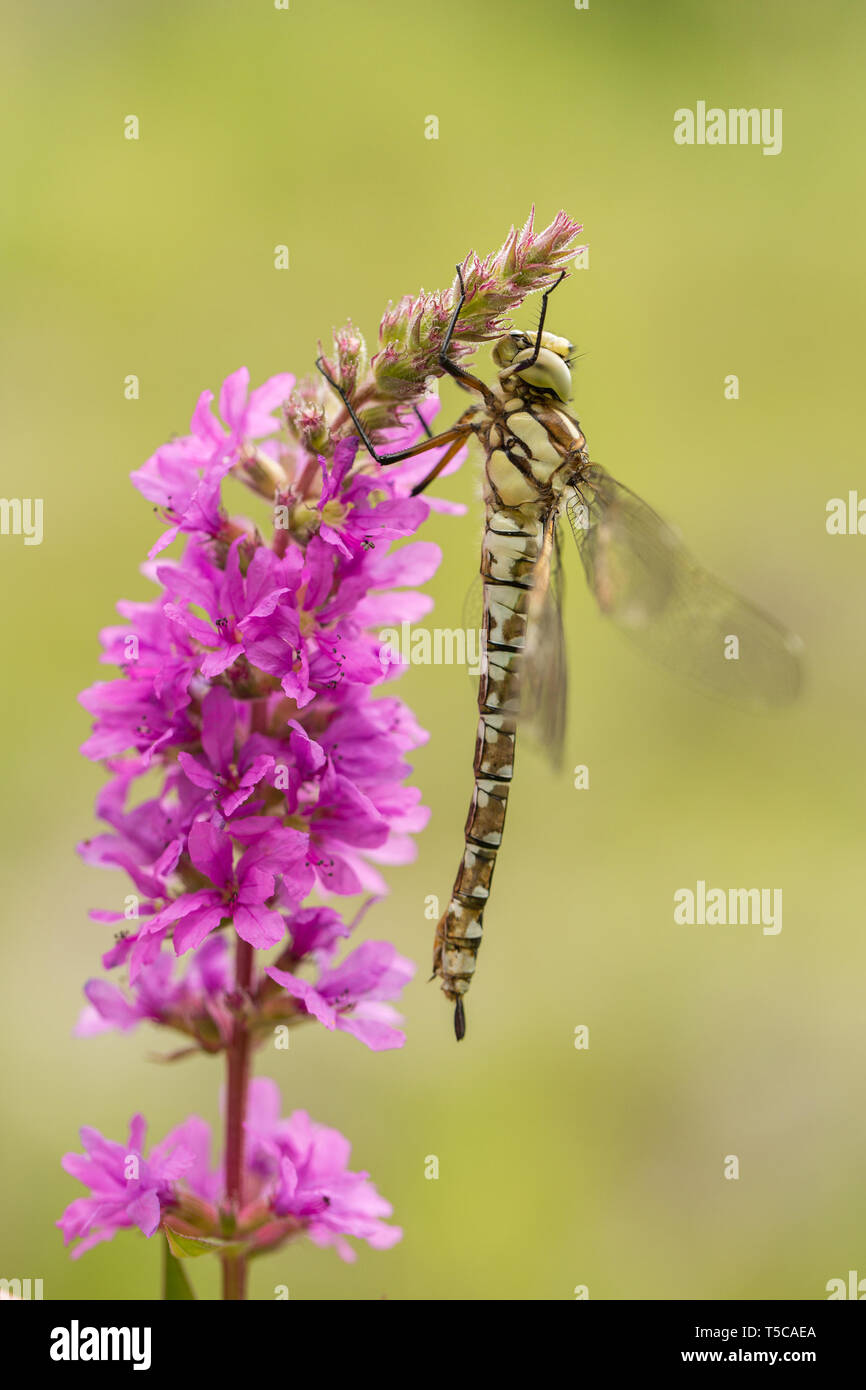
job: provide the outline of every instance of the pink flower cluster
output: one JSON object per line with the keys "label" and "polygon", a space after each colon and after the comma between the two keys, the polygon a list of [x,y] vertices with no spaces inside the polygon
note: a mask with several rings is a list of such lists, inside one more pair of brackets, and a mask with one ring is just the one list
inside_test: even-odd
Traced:
{"label": "pink flower cluster", "polygon": [[[338,1131],[313,1122],[303,1110],[280,1120],[280,1096],[276,1083],[262,1077],[250,1083],[245,1154],[249,1198],[238,1215],[237,1235],[253,1253],[273,1249],[302,1232],[318,1246],[334,1246],[343,1259],[353,1262],[355,1254],[346,1237],[360,1238],[376,1249],[389,1248],[401,1238],[401,1229],[382,1220],[393,1212],[390,1204],[379,1195],[366,1173],[349,1170],[350,1144]],[[149,1238],[164,1224],[176,1235],[202,1239],[219,1226],[219,1206],[224,1183],[223,1166],[211,1168],[211,1127],[197,1116],[191,1116],[145,1156],[146,1121],[139,1114],[132,1119],[126,1145],[110,1141],[91,1128],[81,1130],[84,1154],[67,1154],[62,1162],[66,1171],[90,1189],[90,1196],[72,1201],[59,1222],[66,1244],[77,1242],[71,1253],[76,1258],[122,1229],[136,1228]]]}
{"label": "pink flower cluster", "polygon": [[[151,601],[119,603],[120,623],[102,632],[103,660],[121,671],[81,695],[95,725],[82,750],[110,773],[96,809],[107,829],[79,847],[87,862],[125,871],[132,889],[117,909],[90,914],[118,931],[102,965],[120,979],[90,979],[80,1036],[149,1022],[182,1035],[185,1051],[226,1052],[241,1032],[255,1048],[278,1026],[316,1020],[330,1031],[345,1031],[375,1051],[401,1046],[404,1039],[393,1003],[414,969],[387,941],[368,941],[340,955],[364,909],[387,892],[379,867],[407,863],[428,814],[407,779],[406,755],[426,737],[403,702],[373,692],[396,671],[381,655],[375,629],[423,617],[432,601],[414,590],[434,573],[440,558],[437,546],[416,540],[390,549],[416,532],[433,504],[410,490],[439,457],[436,451],[392,468],[357,462],[355,438],[329,445],[328,421],[340,404],[283,374],[250,392],[245,369],[224,381],[215,415],[210,391],[199,398],[188,434],[161,447],[132,478],[169,524],[142,569],[158,589]],[[347,1254],[347,1234],[382,1247],[397,1237],[379,1219],[390,1210],[364,1176],[347,1171],[348,1142],[299,1113],[280,1121],[275,1086],[252,1082],[245,1124],[246,1193],[236,1226],[271,1244],[300,1231]],[[93,1194],[72,1204],[58,1224],[82,1251],[127,1225],[152,1235],[169,1213],[199,1231],[218,1227],[221,1174],[208,1172],[206,1126],[191,1118],[144,1159],[144,1121],[135,1119],[127,1148],[84,1130],[85,1157],[68,1155],[64,1164]],[[241,498],[241,484],[257,495],[259,519],[229,513],[229,489]],[[334,896],[367,895],[363,908],[348,922],[332,902]],[[403,448],[421,435],[421,420],[414,414],[389,442]],[[122,1158],[137,1157],[135,1181],[123,1175]],[[232,957],[240,946],[249,964],[242,976]],[[439,407],[426,401],[419,412],[426,424]],[[179,559],[162,553],[178,539],[184,543]]]}

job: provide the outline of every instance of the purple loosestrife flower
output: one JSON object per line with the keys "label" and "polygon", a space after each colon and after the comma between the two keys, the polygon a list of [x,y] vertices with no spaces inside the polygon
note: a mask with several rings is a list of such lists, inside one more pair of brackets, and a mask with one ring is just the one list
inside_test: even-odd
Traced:
{"label": "purple loosestrife flower", "polygon": [[229,429],[224,429],[211,413],[212,391],[203,392],[191,419],[190,434],[163,445],[131,478],[143,495],[162,508],[172,524],[151,549],[151,557],[170,545],[180,532],[214,538],[224,529],[226,518],[220,506],[220,482],[233,468],[256,457],[258,442],[275,434],[281,426],[273,412],[287,399],[296,381],[289,373],[275,376],[250,393],[248,369],[241,368],[226,379],[220,392],[219,411]]}
{"label": "purple loosestrife flower", "polygon": [[[239,937],[256,948],[266,948],[279,942],[285,934],[286,924],[280,913],[265,906],[275,892],[275,869],[279,865],[284,879],[300,869],[302,886],[307,880],[303,868],[305,856],[305,838],[301,832],[280,826],[268,816],[264,830],[234,863],[234,843],[230,834],[207,821],[196,821],[190,829],[187,844],[190,863],[212,886],[184,893],[150,919],[143,930],[144,938],[163,937],[172,924],[174,948],[178,955],[195,948],[225,919],[230,918]],[[132,951],[133,966],[152,955],[151,949],[140,952]]]}
{"label": "purple loosestrife flower", "polygon": [[153,1150],[149,1159],[144,1158],[145,1120],[138,1114],[131,1121],[128,1141],[125,1146],[105,1139],[95,1130],[86,1127],[80,1132],[86,1155],[71,1153],[63,1158],[63,1168],[91,1190],[91,1196],[73,1201],[57,1224],[63,1232],[66,1245],[78,1238],[81,1242],[72,1254],[77,1257],[101,1241],[112,1239],[117,1230],[134,1226],[149,1238],[159,1228],[162,1211],[173,1202],[173,1184],[194,1165],[194,1153],[171,1136]]}
{"label": "purple loosestrife flower", "polygon": [[402,1238],[401,1228],[386,1225],[383,1219],[392,1213],[391,1205],[378,1194],[367,1173],[348,1170],[351,1145],[338,1131],[313,1122],[305,1111],[297,1111],[286,1120],[280,1119],[280,1100],[277,1086],[265,1078],[251,1084],[249,1117],[246,1126],[250,1168],[264,1179],[274,1213],[300,1222],[311,1240],[319,1246],[334,1245],[342,1259],[352,1262],[357,1256],[345,1237],[364,1239],[374,1249],[388,1249]]}
{"label": "purple loosestrife flower", "polygon": [[377,478],[358,474],[346,481],[357,451],[358,439],[350,438],[337,443],[331,471],[322,459],[323,486],[317,509],[320,515],[318,534],[321,541],[336,548],[348,560],[363,551],[375,549],[375,541],[399,539],[414,530],[427,516],[430,504],[423,498],[397,497],[390,499],[383,497]]}
{"label": "purple loosestrife flower", "polygon": [[274,766],[274,755],[255,752],[253,740],[245,741],[234,768],[235,751],[236,713],[234,703],[224,687],[216,686],[202,700],[201,742],[204,756],[200,759],[182,750],[178,754],[178,760],[188,780],[198,787],[213,794],[221,817],[229,818],[247,801],[263,778]]}
{"label": "purple loosestrife flower", "polygon": [[81,695],[81,702],[97,720],[93,734],[81,748],[88,758],[101,759],[131,749],[142,752],[148,762],[163,745],[181,743],[194,737],[195,731],[187,713],[192,699],[189,686],[196,666],[190,659],[166,650],[165,659],[149,667],[145,665],[123,678],[108,682],[99,682]]}
{"label": "purple loosestrife flower", "polygon": [[[289,578],[287,564],[265,548],[258,548],[251,558],[245,575],[241,573],[239,552],[243,537],[237,537],[230,546],[224,568],[218,570],[204,550],[192,546],[182,566],[161,566],[156,573],[173,597],[182,599],[188,607],[172,602],[164,604],[163,613],[206,652],[199,668],[202,676],[211,679],[222,674],[246,653],[246,644],[255,628],[255,621],[273,614],[282,596],[290,590],[280,579]],[[211,621],[203,621],[191,611],[191,605],[199,605]]]}
{"label": "purple loosestrife flower", "polygon": [[[102,956],[110,978],[90,978],[76,1034],[85,1037],[149,1024],[182,1035],[186,1051],[237,1055],[273,1039],[274,1028],[318,1021],[381,1052],[405,1041],[393,1003],[414,969],[388,942],[366,942],[335,963],[338,948],[355,927],[331,907],[305,904],[313,888],[344,895],[388,891],[375,863],[407,863],[427,816],[416,789],[406,787],[407,753],[426,737],[400,700],[373,696],[391,673],[381,660],[376,624],[416,619],[431,603],[414,589],[436,571],[439,548],[416,541],[390,556],[390,544],[411,537],[430,512],[428,501],[408,496],[419,471],[413,466],[385,471],[359,457],[354,439],[328,446],[323,421],[338,408],[332,400],[287,407],[293,378],[279,376],[252,393],[244,371],[224,382],[216,421],[208,392],[199,400],[188,435],[161,448],[133,478],[171,523],[142,570],[158,588],[152,600],[118,604],[120,621],[102,631],[103,659],[120,671],[81,696],[95,723],[83,752],[104,762],[110,778],[96,805],[105,829],[79,846],[86,861],[125,872],[132,890],[118,906],[90,914],[119,928],[115,942]],[[385,1249],[401,1234],[382,1221],[391,1211],[364,1175],[348,1170],[349,1141],[300,1112],[282,1121],[273,1083],[252,1081],[245,1096],[228,1086],[225,1162],[211,1170],[209,1129],[194,1116],[145,1156],[143,1120],[135,1118],[127,1148],[84,1130],[85,1156],[68,1155],[64,1166],[91,1189],[68,1208],[59,1224],[76,1254],[132,1225],[150,1236],[160,1228],[222,1254],[228,1290],[239,1252],[274,1248],[301,1233],[351,1259],[350,1236]],[[269,545],[249,518],[229,516],[222,502],[223,482],[232,476],[273,503],[275,530]],[[411,442],[421,427],[415,419],[394,434],[396,445]],[[171,560],[160,553],[176,539],[185,547]],[[256,957],[276,947],[271,964]]]}
{"label": "purple loosestrife flower", "polygon": [[178,964],[169,953],[163,952],[149,965],[141,970],[128,997],[117,985],[101,979],[90,979],[83,989],[89,1005],[82,1011],[75,1032],[81,1038],[113,1030],[128,1031],[143,1021],[150,1021],[189,1035],[207,1050],[220,1050],[230,1040],[232,1019],[228,998],[233,986],[228,947],[222,936],[210,936],[178,973]]}
{"label": "purple loosestrife flower", "polygon": [[302,1003],[305,1010],[330,1030],[336,1029],[352,1034],[373,1050],[382,1050],[402,1046],[405,1036],[393,1026],[394,1011],[381,1003],[397,995],[414,973],[414,964],[398,954],[390,943],[366,942],[357,948],[336,968],[323,970],[314,986],[290,972],[271,967],[266,974]]}
{"label": "purple loosestrife flower", "polygon": [[[303,1234],[319,1246],[334,1246],[343,1260],[352,1261],[356,1256],[347,1239],[363,1239],[374,1249],[387,1249],[401,1239],[401,1228],[384,1223],[393,1210],[364,1173],[348,1169],[351,1145],[338,1131],[313,1122],[304,1110],[280,1119],[280,1092],[273,1082],[260,1078],[250,1083],[244,1142],[249,1197],[238,1214],[236,1239],[245,1241],[251,1251],[276,1249]],[[145,1121],[138,1115],[131,1120],[129,1141],[125,1146],[108,1140],[88,1127],[80,1133],[86,1154],[70,1153],[63,1158],[63,1168],[90,1189],[90,1196],[73,1200],[57,1223],[67,1245],[79,1241],[72,1252],[74,1259],[124,1229],[136,1227],[149,1238],[162,1226],[174,1235],[212,1243],[218,1252],[221,1233],[218,1214],[225,1200],[225,1165],[211,1166],[212,1133],[206,1122],[192,1115],[144,1157]]]}
{"label": "purple loosestrife flower", "polygon": [[[289,943],[279,959],[293,970],[269,967],[250,979],[249,998],[259,1014],[250,1024],[255,1037],[270,1038],[278,1021],[294,1026],[314,1017],[330,1029],[348,1033],[376,1052],[401,1046],[405,1040],[397,1011],[387,1001],[396,998],[414,972],[414,964],[398,954],[389,942],[365,942],[335,968],[331,965],[340,940],[349,937],[356,923],[348,924],[331,908],[302,909],[287,918]],[[89,980],[84,989],[88,1004],[79,1017],[75,1035],[85,1038],[114,1030],[126,1032],[147,1021],[177,1031],[207,1052],[224,1051],[231,1039],[233,981],[227,944],[221,935],[212,935],[182,964],[164,949],[132,973],[128,990],[99,977]],[[317,972],[316,984],[309,983],[300,972],[311,967]],[[120,958],[117,948],[109,954],[109,966]]]}
{"label": "purple loosestrife flower", "polygon": [[[401,496],[400,479],[349,475],[356,448],[339,444],[332,466],[320,459],[320,525],[309,531],[310,505],[300,506],[298,539],[277,551],[252,543],[244,531],[227,543],[192,537],[180,562],[145,568],[166,592],[156,603],[121,606],[133,630],[114,627],[103,633],[107,656],[123,660],[123,677],[86,693],[84,701],[97,716],[97,729],[84,748],[92,756],[108,756],[115,781],[98,809],[121,834],[97,837],[82,849],[91,861],[125,866],[146,898],[136,916],[145,923],[106,959],[110,964],[133,956],[134,971],[155,958],[156,938],[174,927],[175,948],[183,951],[232,915],[220,909],[239,906],[240,934],[265,945],[249,913],[274,943],[282,934],[264,891],[283,907],[297,907],[314,880],[282,871],[298,865],[300,837],[306,836],[309,871],[330,891],[385,890],[369,861],[404,862],[413,852],[408,836],[426,822],[415,791],[399,787],[408,770],[400,754],[422,740],[398,702],[370,702],[369,688],[386,678],[370,623],[416,617],[429,609],[429,600],[397,586],[424,582],[439,561],[438,548],[418,543],[390,558],[381,549],[388,540],[410,534],[426,514],[426,502]],[[268,831],[295,831],[281,836],[292,865],[277,859],[272,876],[247,877],[265,851],[260,842],[239,869],[244,883],[228,872],[225,852],[213,878],[201,860],[204,832],[194,827],[203,818],[227,827],[237,848]],[[157,758],[165,773],[162,792],[130,813],[122,810],[131,785]],[[371,776],[346,776],[346,753],[374,731],[377,739],[369,758]],[[324,741],[311,738],[301,721],[306,719]],[[249,720],[254,702],[259,712],[256,731]],[[250,827],[248,811],[268,819]],[[340,740],[330,738],[330,724],[339,726]],[[288,467],[278,446],[271,457]],[[342,485],[348,501],[337,501],[337,485]],[[325,719],[315,701],[328,699]]]}

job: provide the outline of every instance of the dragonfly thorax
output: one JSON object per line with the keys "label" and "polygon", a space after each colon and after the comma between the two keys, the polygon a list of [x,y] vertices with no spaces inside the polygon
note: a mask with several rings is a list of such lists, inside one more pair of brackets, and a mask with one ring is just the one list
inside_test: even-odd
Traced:
{"label": "dragonfly thorax", "polygon": [[501,337],[494,346],[492,356],[496,365],[504,368],[499,377],[502,386],[514,386],[514,377],[539,391],[553,393],[560,401],[569,402],[572,396],[572,383],[569,359],[574,347],[568,340],[548,332],[542,332],[540,337],[515,330]]}

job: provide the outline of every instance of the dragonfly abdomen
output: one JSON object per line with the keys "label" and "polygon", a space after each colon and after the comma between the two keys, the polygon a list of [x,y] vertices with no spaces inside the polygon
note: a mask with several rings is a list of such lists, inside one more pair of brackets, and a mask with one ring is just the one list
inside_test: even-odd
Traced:
{"label": "dragonfly abdomen", "polygon": [[484,661],[478,691],[479,722],[476,736],[473,795],[465,826],[465,847],[448,906],[438,925],[434,950],[434,973],[440,977],[443,992],[458,1005],[454,1020],[459,1038],[463,1035],[462,997],[470,987],[483,932],[483,914],[503,833],[509,788],[514,769],[521,655],[525,644],[529,595],[543,535],[542,505],[537,502],[525,506],[489,510],[482,551]]}

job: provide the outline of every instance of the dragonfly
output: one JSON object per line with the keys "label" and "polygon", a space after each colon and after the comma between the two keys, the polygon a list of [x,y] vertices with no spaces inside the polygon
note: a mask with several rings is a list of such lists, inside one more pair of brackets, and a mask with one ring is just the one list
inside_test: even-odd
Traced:
{"label": "dragonfly", "polygon": [[601,612],[651,656],[710,692],[758,707],[780,706],[796,698],[801,682],[800,642],[785,627],[703,568],[688,552],[677,532],[636,494],[590,460],[585,436],[572,409],[574,347],[568,340],[545,330],[548,302],[565,273],[543,294],[538,327],[530,333],[514,329],[498,338],[491,349],[498,379],[490,386],[447,355],[465,300],[463,276],[457,265],[458,294],[439,355],[440,367],[477,398],[450,429],[392,453],[378,453],[347,397],[319,359],[316,365],[342,400],[365,448],[378,464],[392,464],[434,448],[448,447],[412,495],[423,492],[468,439],[478,439],[484,458],[483,496],[485,511],[481,558],[483,660],[479,683],[473,793],[465,825],[463,850],[448,905],[435,928],[433,976],[454,1008],[454,1030],[458,1042],[466,1035],[465,998],[474,976],[514,772],[517,728],[528,724],[557,765],[561,762],[567,706],[566,649],[561,607],[561,535],[565,518],[576,542],[587,582]]}

